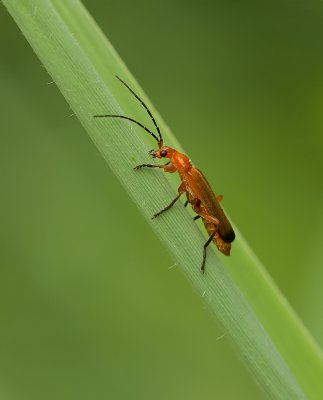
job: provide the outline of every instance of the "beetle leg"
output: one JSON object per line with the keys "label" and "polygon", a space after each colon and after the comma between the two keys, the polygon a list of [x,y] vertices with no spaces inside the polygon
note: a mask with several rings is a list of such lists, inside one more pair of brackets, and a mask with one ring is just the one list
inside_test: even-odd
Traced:
{"label": "beetle leg", "polygon": [[201,268],[201,272],[204,273],[205,269],[206,255],[207,248],[212,241],[218,230],[219,222],[217,218],[202,211],[200,205],[200,201],[199,199],[195,199],[192,203],[192,207],[194,211],[198,214],[194,219],[203,218],[204,222],[206,222],[210,223],[214,225],[214,229],[212,233],[207,241],[204,245],[203,250],[203,256]]}
{"label": "beetle leg", "polygon": [[204,245],[203,250],[203,256],[201,268],[201,272],[204,273],[205,269],[206,255],[207,248],[213,240],[214,237],[216,233],[216,231],[214,231],[210,236]]}
{"label": "beetle leg", "polygon": [[180,197],[182,194],[183,193],[179,193],[173,201],[167,206],[155,214],[153,215],[152,219],[154,219],[164,212],[171,208]]}
{"label": "beetle leg", "polygon": [[174,200],[167,206],[161,210],[157,213],[153,215],[152,219],[154,219],[164,212],[170,209],[180,197],[185,191],[185,187],[183,183],[184,182],[182,182],[178,189],[178,194]]}
{"label": "beetle leg", "polygon": [[211,223],[215,225],[216,229],[217,228],[219,224],[219,220],[215,217],[211,215],[208,214],[201,209],[200,205],[201,203],[199,199],[195,199],[191,202],[193,210],[197,215],[198,216],[202,218],[206,221]]}
{"label": "beetle leg", "polygon": [[167,165],[171,162],[167,162],[169,163],[165,164],[164,168],[164,172],[173,173],[177,171],[177,169],[173,164],[169,165]]}
{"label": "beetle leg", "polygon": [[213,224],[217,227],[219,224],[219,220],[215,217],[204,212],[202,207],[201,206],[201,201],[197,198],[195,198],[195,199],[191,201],[192,208],[195,213],[200,217],[201,217],[205,220]]}
{"label": "beetle leg", "polygon": [[219,220],[217,218],[210,215],[201,211],[199,211],[197,212],[198,216],[202,218],[208,222],[209,222],[215,225],[216,229],[216,231],[219,224]]}
{"label": "beetle leg", "polygon": [[[196,220],[202,217],[199,215],[198,215],[194,217],[193,220]],[[187,199],[184,205],[184,207],[188,207],[187,206],[189,202]]]}
{"label": "beetle leg", "polygon": [[217,194],[216,199],[219,203],[222,201],[223,197],[223,195],[218,195]]}
{"label": "beetle leg", "polygon": [[133,169],[136,170],[146,167],[149,168],[165,168],[169,163],[170,165],[170,161],[166,163],[161,165],[153,164],[143,164],[135,166]]}

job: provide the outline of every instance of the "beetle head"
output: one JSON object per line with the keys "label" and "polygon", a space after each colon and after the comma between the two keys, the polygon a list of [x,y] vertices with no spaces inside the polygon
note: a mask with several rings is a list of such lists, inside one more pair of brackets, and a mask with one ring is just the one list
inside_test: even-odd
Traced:
{"label": "beetle head", "polygon": [[173,149],[167,146],[163,146],[161,142],[161,145],[158,150],[151,150],[149,153],[150,156],[154,158],[170,158],[172,157]]}

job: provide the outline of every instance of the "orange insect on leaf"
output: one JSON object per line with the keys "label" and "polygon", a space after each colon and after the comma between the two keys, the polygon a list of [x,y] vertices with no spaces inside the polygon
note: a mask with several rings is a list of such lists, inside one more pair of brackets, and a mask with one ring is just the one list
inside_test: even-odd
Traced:
{"label": "orange insect on leaf", "polygon": [[194,219],[201,218],[208,233],[209,237],[205,243],[203,249],[203,255],[201,267],[202,273],[205,269],[207,247],[213,241],[220,252],[227,256],[230,256],[231,244],[235,238],[235,234],[232,227],[221,206],[222,195],[216,196],[201,171],[194,166],[186,155],[168,146],[164,146],[163,139],[159,128],[152,114],[146,105],[139,97],[121,78],[117,77],[124,85],[137,99],[147,111],[158,133],[156,134],[139,122],[132,118],[121,115],[113,115],[109,114],[103,115],[95,115],[94,117],[100,118],[105,117],[126,119],[138,125],[151,135],[158,142],[158,149],[149,151],[150,156],[154,158],[167,158],[169,161],[162,165],[150,164],[142,164],[133,168],[136,170],[143,168],[161,168],[166,172],[171,173],[178,172],[181,180],[181,183],[178,189],[178,194],[172,202],[153,216],[152,218],[156,218],[173,206],[184,192],[187,198],[185,205],[186,207],[189,202],[197,215]]}

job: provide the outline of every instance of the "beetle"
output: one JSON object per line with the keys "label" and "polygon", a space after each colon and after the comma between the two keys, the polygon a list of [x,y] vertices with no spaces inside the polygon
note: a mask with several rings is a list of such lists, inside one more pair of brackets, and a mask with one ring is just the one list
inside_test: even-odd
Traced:
{"label": "beetle", "polygon": [[162,168],[164,172],[171,173],[178,172],[181,180],[181,183],[178,189],[178,194],[171,203],[152,216],[152,220],[156,218],[166,211],[170,209],[185,192],[187,199],[185,208],[189,203],[196,214],[194,220],[201,218],[209,236],[208,240],[204,243],[201,269],[202,274],[205,270],[207,248],[213,240],[220,252],[227,256],[230,256],[231,244],[235,238],[235,233],[220,204],[223,197],[222,195],[215,195],[210,185],[200,170],[192,164],[190,159],[184,154],[169,146],[165,146],[161,132],[152,114],[146,105],[141,99],[120,77],[116,76],[119,81],[125,86],[147,111],[157,131],[157,135],[145,126],[134,119],[127,116],[110,114],[102,115],[94,115],[95,118],[121,118],[133,122],[142,128],[152,136],[157,142],[158,146],[158,150],[150,150],[149,155],[153,158],[169,159],[166,163],[160,165],[156,164],[142,164],[134,167],[135,171],[144,168]]}

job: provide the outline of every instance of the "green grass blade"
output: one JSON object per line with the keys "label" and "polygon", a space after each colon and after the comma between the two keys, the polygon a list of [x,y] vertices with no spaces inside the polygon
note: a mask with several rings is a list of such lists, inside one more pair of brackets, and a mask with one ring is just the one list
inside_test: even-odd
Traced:
{"label": "green grass blade", "polygon": [[168,248],[191,282],[196,291],[202,295],[218,319],[223,324],[237,351],[269,397],[275,399],[323,399],[323,370],[322,353],[248,247],[239,233],[231,257],[222,263],[213,250],[208,252],[207,273],[203,276],[199,271],[204,237],[183,207],[178,206],[161,218],[151,222],[151,215],[174,199],[175,193],[166,177],[159,173],[158,179],[153,171],[133,171],[132,167],[137,164],[151,161],[146,151],[152,147],[152,139],[136,126],[121,120],[93,120],[93,114],[112,113],[129,115],[141,121],[148,121],[146,113],[114,77],[116,73],[130,84],[149,106],[157,117],[167,143],[179,146],[119,57],[78,0],[2,0],[9,11],[107,162],[113,170],[163,243]]}

